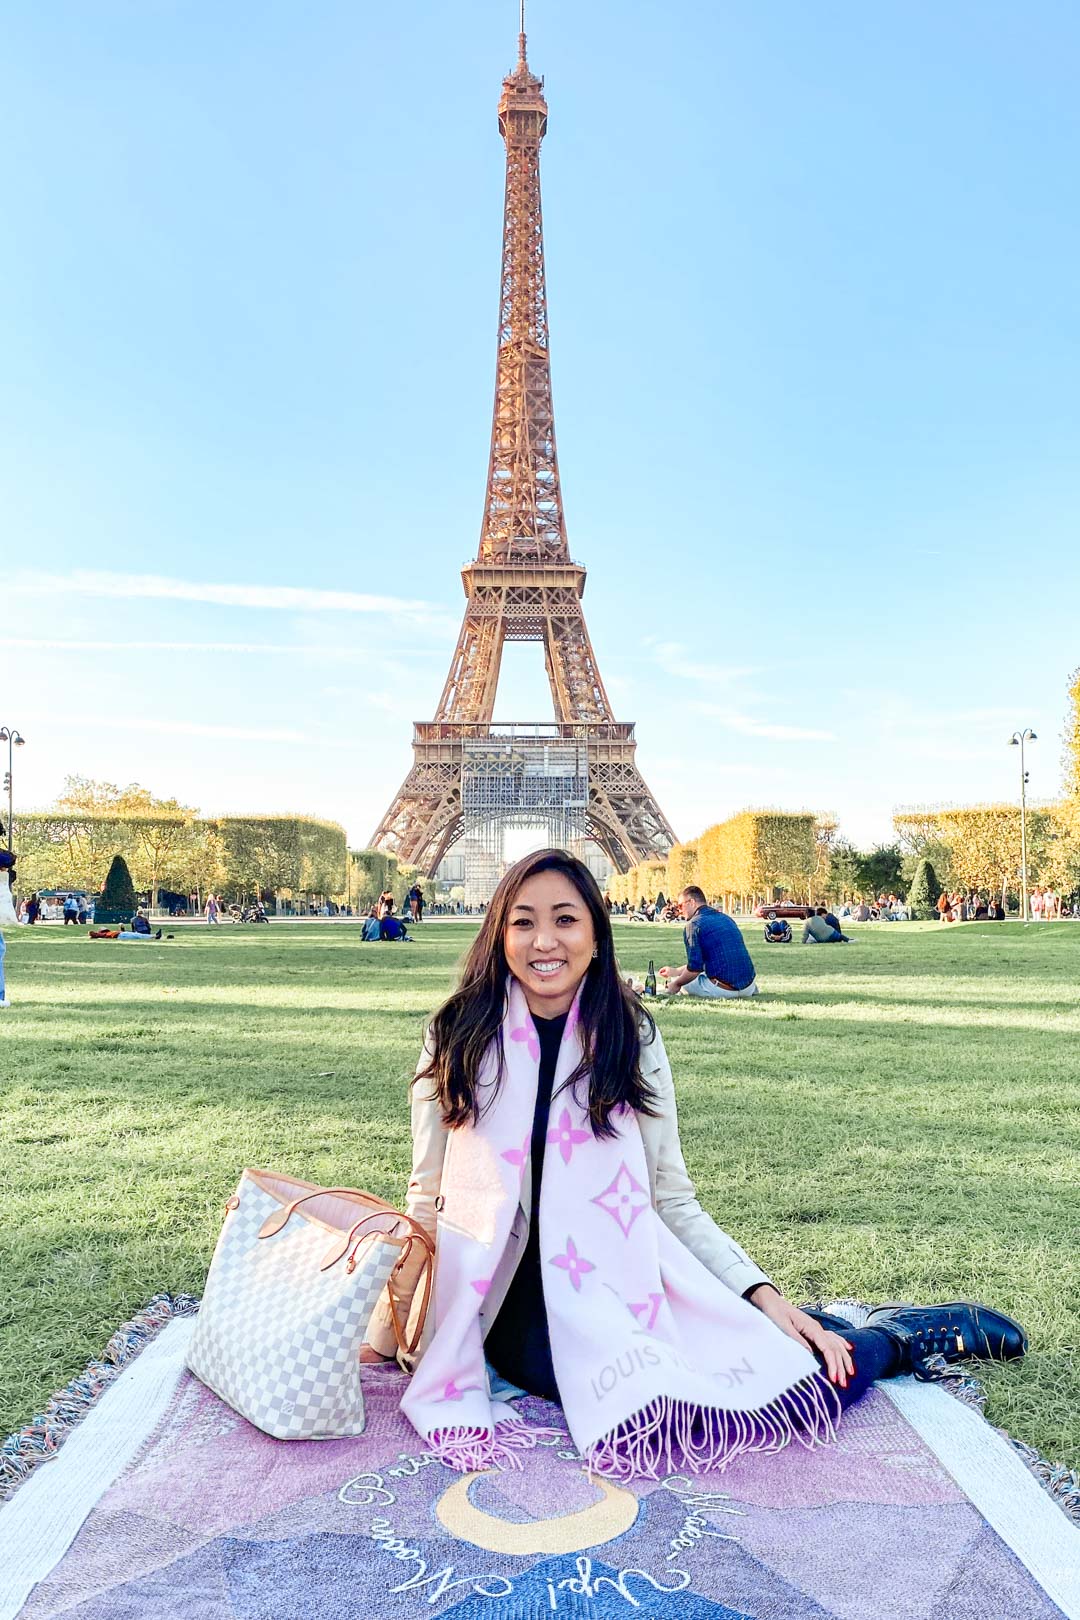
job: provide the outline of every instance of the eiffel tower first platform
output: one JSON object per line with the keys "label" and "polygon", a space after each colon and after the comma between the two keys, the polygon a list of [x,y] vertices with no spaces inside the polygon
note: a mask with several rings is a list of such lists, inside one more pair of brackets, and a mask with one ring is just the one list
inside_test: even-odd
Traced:
{"label": "eiffel tower first platform", "polygon": [[[555,843],[591,837],[619,872],[668,850],[676,837],[636,766],[634,725],[615,720],[586,627],[582,604],[586,572],[569,554],[557,460],[549,354],[539,162],[548,117],[542,82],[527,66],[523,3],[517,65],[504,82],[497,116],[507,152],[498,358],[486,501],[477,557],[461,571],[467,602],[463,624],[435,718],[414,726],[412,767],[371,842],[431,874],[458,839],[486,840],[489,851],[501,855],[502,832],[508,825],[546,825]],[[542,642],[555,720],[501,725],[491,723],[505,641]]]}

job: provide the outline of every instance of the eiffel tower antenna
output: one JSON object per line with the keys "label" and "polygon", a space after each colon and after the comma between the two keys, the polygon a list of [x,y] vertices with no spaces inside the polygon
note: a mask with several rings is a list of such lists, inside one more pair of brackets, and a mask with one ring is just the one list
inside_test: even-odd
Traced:
{"label": "eiffel tower antenna", "polygon": [[[414,726],[414,763],[371,841],[431,874],[448,849],[462,837],[497,861],[507,825],[547,826],[552,844],[592,838],[620,872],[646,857],[664,855],[676,838],[638,770],[633,723],[616,722],[587,630],[582,604],[587,570],[570,557],[555,440],[540,185],[540,148],[549,123],[542,81],[526,62],[524,0],[519,0],[519,57],[514,72],[504,79],[497,115],[506,150],[504,225],[494,408],[484,509],[476,558],[461,571],[466,603],[464,620],[434,720]],[[492,724],[504,644],[509,640],[542,643],[555,720]]]}

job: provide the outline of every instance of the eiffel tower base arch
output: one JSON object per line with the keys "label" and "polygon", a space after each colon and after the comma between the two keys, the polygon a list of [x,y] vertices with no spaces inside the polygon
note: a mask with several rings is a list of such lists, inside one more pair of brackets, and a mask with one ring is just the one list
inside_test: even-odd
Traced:
{"label": "eiffel tower base arch", "polygon": [[636,766],[633,723],[518,722],[501,725],[454,721],[418,723],[414,728],[414,764],[371,841],[432,876],[444,856],[462,839],[477,836],[488,846],[510,826],[547,826],[560,843],[591,838],[620,873],[649,856],[665,856],[675,837]]}

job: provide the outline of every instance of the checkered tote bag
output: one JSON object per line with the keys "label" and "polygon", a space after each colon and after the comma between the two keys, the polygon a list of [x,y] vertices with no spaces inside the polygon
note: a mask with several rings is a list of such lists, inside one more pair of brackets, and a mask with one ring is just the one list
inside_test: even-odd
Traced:
{"label": "checkered tote bag", "polygon": [[[410,1354],[418,1340],[430,1292],[433,1257],[432,1240],[416,1223],[371,1195],[351,1189],[327,1189],[271,1172],[245,1169],[234,1197],[229,1198],[187,1358],[192,1373],[259,1429],[278,1439],[346,1438],[363,1432],[365,1421],[358,1356],[372,1312],[388,1284],[399,1346]],[[411,1345],[404,1342],[394,1286],[424,1279],[423,1299]]]}

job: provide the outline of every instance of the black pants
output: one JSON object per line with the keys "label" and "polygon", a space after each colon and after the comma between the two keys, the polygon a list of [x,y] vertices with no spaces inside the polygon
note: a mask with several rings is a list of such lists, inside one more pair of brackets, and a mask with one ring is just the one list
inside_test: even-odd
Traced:
{"label": "black pants", "polygon": [[870,1383],[880,1379],[895,1376],[901,1369],[901,1353],[895,1343],[883,1329],[873,1327],[855,1328],[839,1316],[809,1309],[806,1314],[847,1340],[852,1346],[851,1355],[855,1370],[846,1387],[826,1381],[837,1396],[843,1409],[848,1407],[865,1392]]}

